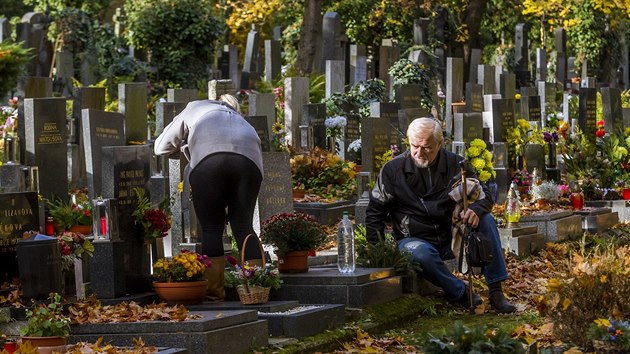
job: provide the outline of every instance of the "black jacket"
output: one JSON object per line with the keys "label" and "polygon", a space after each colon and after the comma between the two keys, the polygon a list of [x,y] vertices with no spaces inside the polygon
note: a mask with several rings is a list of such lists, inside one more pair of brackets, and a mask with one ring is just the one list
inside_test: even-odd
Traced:
{"label": "black jacket", "polygon": [[[450,251],[452,215],[455,206],[454,202],[448,195],[454,183],[461,179],[459,162],[463,157],[441,148],[438,158],[436,169],[437,176],[433,177],[434,182],[431,189],[423,195],[418,195],[410,185],[410,180],[417,177],[417,169],[408,150],[384,165],[380,172],[375,185],[370,195],[370,200],[366,212],[366,238],[371,243],[378,242],[379,234],[383,236],[387,217],[391,218],[395,238],[399,240],[405,237],[411,236],[420,238],[432,244],[439,250],[443,257],[448,257]],[[482,183],[485,198],[468,206],[480,217],[491,211],[493,202],[487,187]],[[468,164],[467,177],[476,179],[476,173]]]}

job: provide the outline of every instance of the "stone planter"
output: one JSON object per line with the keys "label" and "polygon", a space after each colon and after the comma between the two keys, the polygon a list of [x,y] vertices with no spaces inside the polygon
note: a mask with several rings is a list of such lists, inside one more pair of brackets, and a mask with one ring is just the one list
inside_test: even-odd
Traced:
{"label": "stone planter", "polygon": [[50,354],[54,352],[61,352],[65,351],[65,347],[67,343],[67,337],[60,336],[38,337],[30,337],[26,336],[22,338],[22,343],[29,341],[34,347],[38,348],[38,354]]}

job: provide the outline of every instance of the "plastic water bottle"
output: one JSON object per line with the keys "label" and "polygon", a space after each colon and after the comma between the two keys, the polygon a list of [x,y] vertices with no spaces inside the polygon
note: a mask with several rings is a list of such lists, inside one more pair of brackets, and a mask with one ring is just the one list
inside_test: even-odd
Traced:
{"label": "plastic water bottle", "polygon": [[342,220],[339,224],[337,244],[338,254],[338,268],[340,273],[345,274],[354,273],[355,269],[354,237],[353,228],[353,224],[349,219],[348,212],[344,212]]}

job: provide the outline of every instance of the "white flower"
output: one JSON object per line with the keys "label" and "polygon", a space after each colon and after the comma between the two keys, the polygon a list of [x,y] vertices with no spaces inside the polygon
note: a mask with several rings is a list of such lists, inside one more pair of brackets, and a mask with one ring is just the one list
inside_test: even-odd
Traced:
{"label": "white flower", "polygon": [[350,143],[347,150],[349,152],[353,151],[355,152],[359,152],[361,148],[361,139],[357,139]]}
{"label": "white flower", "polygon": [[330,117],[326,118],[325,123],[324,121],[326,127],[331,129],[338,128],[340,129],[346,126],[347,122],[345,117],[341,116],[337,116],[335,117]]}

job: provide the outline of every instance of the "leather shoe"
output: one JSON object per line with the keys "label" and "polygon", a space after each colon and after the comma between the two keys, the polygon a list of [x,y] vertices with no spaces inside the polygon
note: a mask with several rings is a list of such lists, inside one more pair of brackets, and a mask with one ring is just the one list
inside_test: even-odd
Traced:
{"label": "leather shoe", "polygon": [[[458,300],[457,301],[458,304],[464,307],[470,307],[470,290],[468,286],[466,286],[463,296]],[[473,300],[473,306],[476,307],[482,304],[484,302],[483,301],[479,295],[475,293],[474,292],[472,296]]]}
{"label": "leather shoe", "polygon": [[516,310],[515,306],[508,301],[507,300],[502,292],[496,292],[489,296],[490,305],[494,308],[496,312],[501,314],[514,312]]}

